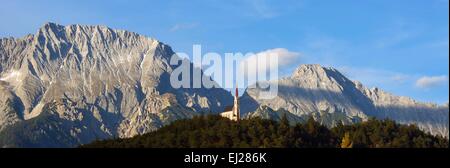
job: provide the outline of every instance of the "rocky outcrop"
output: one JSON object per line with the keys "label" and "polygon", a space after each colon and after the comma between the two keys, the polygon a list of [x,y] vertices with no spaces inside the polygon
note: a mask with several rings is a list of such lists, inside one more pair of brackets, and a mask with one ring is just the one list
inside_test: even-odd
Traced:
{"label": "rocky outcrop", "polygon": [[278,82],[278,93],[276,97],[272,99],[261,99],[257,96],[261,89],[254,87],[248,88],[241,98],[242,110],[244,114],[250,112],[252,113],[261,106],[267,106],[275,110],[284,109],[297,116],[312,116],[326,125],[332,126],[340,122],[348,124],[366,120],[370,117],[375,117],[380,119],[389,118],[404,124],[416,124],[423,130],[433,134],[448,137],[449,131],[449,110],[448,105],[440,105],[418,102],[406,97],[392,95],[377,88],[369,89],[363,86],[361,83],[352,81],[348,79],[334,68],[321,67],[320,65],[300,65],[291,76],[273,82]]}
{"label": "rocky outcrop", "polygon": [[205,112],[220,112],[225,105],[231,104],[232,98],[230,93],[220,88],[204,89],[174,89],[170,86],[169,75],[177,66],[169,64],[170,57],[176,56],[169,46],[158,41],[135,33],[121,30],[114,30],[104,26],[94,26],[72,25],[64,26],[52,23],[47,23],[40,28],[36,34],[17,39],[11,38],[4,38],[0,40],[0,90],[2,97],[0,97],[0,131],[11,125],[30,120],[39,116],[46,111],[44,107],[51,105],[55,108],[50,115],[71,124],[70,130],[60,130],[69,132],[80,143],[85,143],[96,139],[116,137],[129,137],[155,130],[173,119],[188,117]]}

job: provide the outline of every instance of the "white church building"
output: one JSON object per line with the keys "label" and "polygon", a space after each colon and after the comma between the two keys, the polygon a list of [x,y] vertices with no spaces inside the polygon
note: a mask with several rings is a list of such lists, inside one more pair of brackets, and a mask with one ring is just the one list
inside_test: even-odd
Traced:
{"label": "white church building", "polygon": [[236,85],[236,88],[234,98],[234,104],[233,106],[229,106],[225,108],[224,112],[220,113],[220,116],[227,118],[233,121],[239,121],[240,119],[240,115],[239,104],[238,89]]}

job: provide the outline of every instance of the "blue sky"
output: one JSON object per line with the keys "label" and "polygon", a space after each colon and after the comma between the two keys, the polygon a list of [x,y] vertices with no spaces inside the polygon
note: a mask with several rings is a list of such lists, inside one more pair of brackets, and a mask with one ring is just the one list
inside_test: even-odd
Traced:
{"label": "blue sky", "polygon": [[421,101],[440,103],[448,102],[449,96],[449,0],[443,0],[320,0],[296,0],[276,1],[252,0],[164,1],[127,1],[123,0],[93,1],[86,0],[70,1],[24,1],[20,0],[12,1],[0,0],[0,37],[20,37],[30,33],[35,33],[38,28],[46,22],[54,22],[65,25],[74,24],[106,25],[113,28],[129,30],[155,38],[172,46],[175,51],[191,53],[193,44],[201,44],[203,53],[210,51],[219,53],[234,52],[259,52],[277,48],[282,48],[296,54],[300,57],[283,66],[282,75],[287,75],[299,64],[314,63],[335,67],[352,79],[357,80],[370,87],[376,86],[397,95],[408,96]]}

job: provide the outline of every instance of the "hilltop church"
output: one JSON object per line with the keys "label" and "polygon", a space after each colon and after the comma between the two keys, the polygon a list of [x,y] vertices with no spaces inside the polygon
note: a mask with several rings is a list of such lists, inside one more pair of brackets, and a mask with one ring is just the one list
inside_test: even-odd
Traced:
{"label": "hilltop church", "polygon": [[225,112],[220,113],[220,116],[227,118],[233,121],[239,121],[240,119],[239,101],[238,88],[236,84],[236,86],[234,98],[234,105],[232,106],[227,106],[224,111]]}

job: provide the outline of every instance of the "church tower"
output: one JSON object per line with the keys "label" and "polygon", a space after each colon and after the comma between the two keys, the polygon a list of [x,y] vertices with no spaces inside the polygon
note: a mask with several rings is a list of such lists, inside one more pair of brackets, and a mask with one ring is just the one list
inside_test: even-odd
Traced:
{"label": "church tower", "polygon": [[241,120],[240,119],[239,101],[238,87],[236,83],[236,85],[234,98],[233,113],[233,118],[237,121]]}
{"label": "church tower", "polygon": [[225,112],[220,113],[220,116],[227,118],[234,121],[239,121],[240,119],[239,99],[238,88],[237,83],[236,85],[234,98],[234,102],[233,106],[227,106],[224,111]]}

